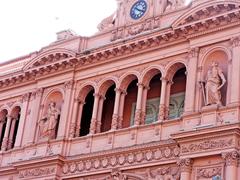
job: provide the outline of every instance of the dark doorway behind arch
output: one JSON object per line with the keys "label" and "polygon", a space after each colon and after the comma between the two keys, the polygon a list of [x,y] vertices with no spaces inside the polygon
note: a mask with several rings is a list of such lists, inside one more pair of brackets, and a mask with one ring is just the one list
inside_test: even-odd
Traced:
{"label": "dark doorway behind arch", "polygon": [[95,90],[91,90],[88,94],[85,99],[85,103],[83,107],[82,115],[80,132],[80,136],[85,136],[89,134],[91,121],[93,108],[94,100],[94,95],[93,97],[94,91]]}
{"label": "dark doorway behind arch", "polygon": [[106,98],[103,105],[102,119],[101,123],[102,121],[101,128],[101,132],[105,132],[110,130],[111,129],[112,117],[114,108],[115,96],[115,89],[116,87],[114,83],[111,87],[109,87],[107,91],[105,96]]}

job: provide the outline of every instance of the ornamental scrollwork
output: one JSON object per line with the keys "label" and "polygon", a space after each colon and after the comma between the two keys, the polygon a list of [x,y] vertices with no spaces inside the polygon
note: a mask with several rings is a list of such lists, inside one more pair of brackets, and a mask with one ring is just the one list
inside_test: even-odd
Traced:
{"label": "ornamental scrollwork", "polygon": [[186,153],[199,152],[207,150],[223,148],[230,147],[233,145],[233,139],[220,139],[218,140],[209,140],[198,143],[195,143],[184,145],[181,146],[181,151],[182,153]]}
{"label": "ornamental scrollwork", "polygon": [[220,176],[220,177],[222,176],[222,172],[223,170],[222,166],[217,166],[219,167],[206,167],[197,169],[197,177],[198,179],[203,178],[211,178],[215,176]]}
{"label": "ornamental scrollwork", "polygon": [[54,167],[47,167],[45,168],[41,168],[31,169],[23,170],[19,172],[19,178],[31,178],[43,176],[50,175],[54,174],[56,172],[56,168]]}

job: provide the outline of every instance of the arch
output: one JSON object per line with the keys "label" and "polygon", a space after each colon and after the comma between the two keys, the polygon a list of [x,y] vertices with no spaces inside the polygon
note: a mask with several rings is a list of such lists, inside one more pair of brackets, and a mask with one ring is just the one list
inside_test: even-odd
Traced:
{"label": "arch", "polygon": [[200,67],[203,67],[205,63],[205,62],[207,59],[213,52],[218,51],[222,51],[226,54],[228,59],[226,60],[231,61],[232,57],[232,54],[230,49],[226,46],[221,45],[217,45],[212,47],[211,47],[201,56],[200,61]]}
{"label": "arch", "polygon": [[98,89],[98,93],[102,95],[103,96],[105,96],[106,92],[107,92],[108,88],[115,84],[117,88],[118,82],[118,81],[116,77],[109,77],[111,78],[106,78],[100,81],[99,84]]}
{"label": "arch", "polygon": [[81,87],[81,88],[78,94],[78,99],[83,102],[85,102],[85,99],[88,94],[90,91],[94,90],[95,93],[95,89],[93,85],[89,84],[85,85],[87,86]]}
{"label": "arch", "polygon": [[126,91],[129,85],[133,80],[137,79],[139,83],[140,74],[139,73],[135,71],[130,71],[132,72],[129,72],[125,74],[122,76],[121,77],[119,81],[119,88]]}
{"label": "arch", "polygon": [[18,102],[15,102],[11,107],[9,111],[10,112],[12,112],[14,108],[18,106],[19,107],[21,108],[22,107],[22,103]]}
{"label": "arch", "polygon": [[61,93],[63,100],[64,98],[64,94],[65,96],[64,90],[61,88],[54,88],[52,89],[44,95],[43,100],[43,102],[45,102],[51,94],[57,92]]}
{"label": "arch", "polygon": [[178,70],[185,67],[187,72],[187,66],[185,62],[186,61],[174,61],[176,62],[169,63],[166,67],[166,73],[165,77],[169,80],[172,81],[173,77]]}
{"label": "arch", "polygon": [[10,112],[10,115],[17,118],[17,117],[19,114],[21,110],[21,107],[19,106],[13,106],[13,107]]}
{"label": "arch", "polygon": [[4,111],[5,110],[9,113],[10,112],[10,108],[6,105],[2,105],[4,106],[0,107],[0,112]]}
{"label": "arch", "polygon": [[204,2],[200,4],[196,5],[198,6],[193,7],[185,13],[178,18],[178,19],[174,21],[172,25],[173,29],[174,29],[182,25],[183,25],[183,24],[187,19],[191,19],[191,17],[197,15],[198,17],[198,14],[197,13],[202,10],[212,6],[221,5],[221,4],[223,5],[230,4],[228,5],[238,6],[239,8],[240,4],[240,1],[236,2],[238,1],[230,0],[227,1],[223,0],[211,0],[213,1]]}
{"label": "arch", "polygon": [[8,115],[8,110],[4,109],[0,110],[0,121],[1,119],[1,118]]}
{"label": "arch", "polygon": [[163,72],[163,68],[162,67],[157,65],[152,65],[154,66],[151,66],[144,70],[142,74],[141,79],[140,81],[147,86],[149,85],[150,81],[155,75],[160,73],[162,76]]}
{"label": "arch", "polygon": [[48,58],[50,56],[55,56],[57,54],[62,54],[66,56],[67,57],[76,57],[77,53],[69,49],[63,48],[55,48],[57,49],[52,49],[38,53],[36,57],[35,57],[30,61],[27,63],[26,64],[23,68],[24,71],[29,69],[33,67],[36,63],[40,62],[43,58]]}

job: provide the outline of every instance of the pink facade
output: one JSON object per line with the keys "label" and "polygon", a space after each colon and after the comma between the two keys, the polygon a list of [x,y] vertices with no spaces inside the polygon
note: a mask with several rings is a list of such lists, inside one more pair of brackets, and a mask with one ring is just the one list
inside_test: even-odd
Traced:
{"label": "pink facade", "polygon": [[240,0],[195,0],[189,5],[185,5],[183,0],[118,0],[118,7],[116,12],[102,21],[98,26],[99,32],[91,37],[80,37],[68,30],[57,33],[57,40],[39,51],[7,62],[0,65],[0,180],[26,179],[43,180],[49,179],[84,180],[210,180],[240,180],[240,37]]}

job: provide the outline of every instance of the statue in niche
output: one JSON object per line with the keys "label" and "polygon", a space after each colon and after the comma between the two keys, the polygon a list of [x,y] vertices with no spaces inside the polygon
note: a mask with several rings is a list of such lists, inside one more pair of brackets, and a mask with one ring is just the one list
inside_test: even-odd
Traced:
{"label": "statue in niche", "polygon": [[211,105],[216,104],[220,106],[222,106],[221,97],[221,89],[224,85],[226,82],[226,80],[221,68],[219,66],[217,62],[212,62],[211,69],[208,70],[206,79],[205,90],[205,96],[204,100],[206,105]]}
{"label": "statue in niche", "polygon": [[55,138],[56,134],[56,130],[58,121],[58,118],[60,114],[60,110],[56,107],[56,103],[54,102],[50,102],[49,107],[47,111],[46,116],[45,116],[40,120],[39,125],[40,138],[56,139]]}

